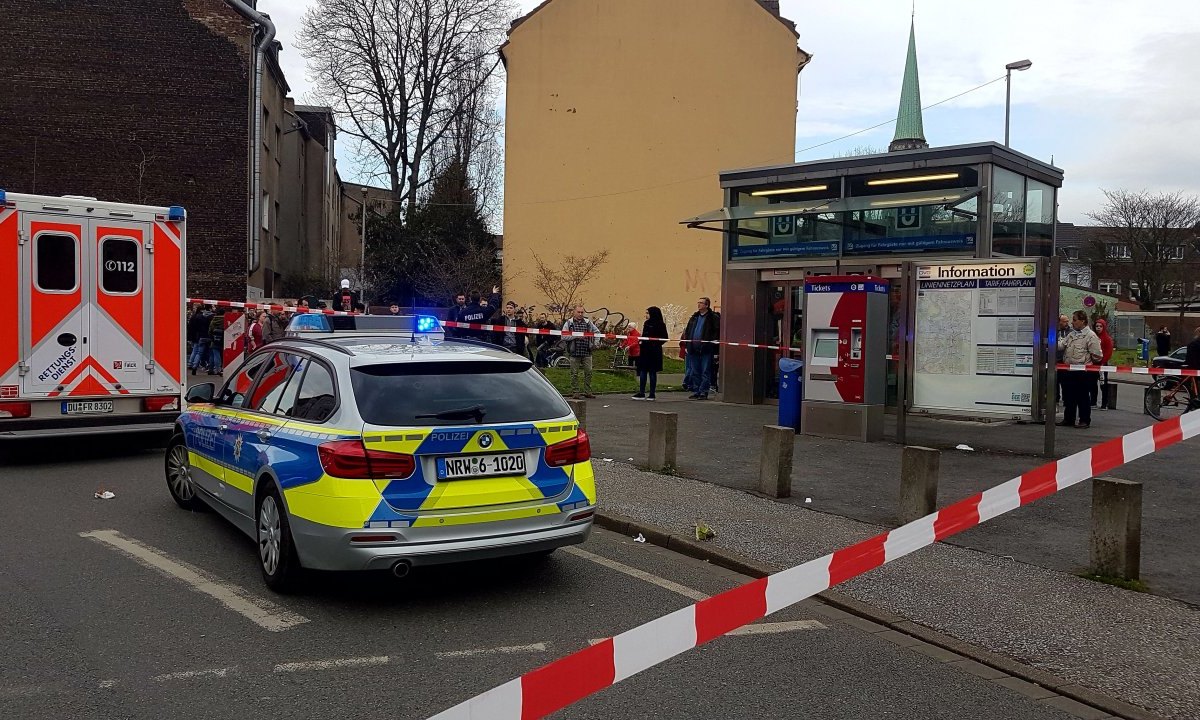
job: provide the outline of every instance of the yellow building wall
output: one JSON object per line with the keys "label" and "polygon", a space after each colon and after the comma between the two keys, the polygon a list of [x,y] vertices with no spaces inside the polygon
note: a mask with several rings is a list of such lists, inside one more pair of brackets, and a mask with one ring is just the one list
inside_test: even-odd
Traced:
{"label": "yellow building wall", "polygon": [[752,0],[551,0],[512,30],[504,52],[507,68],[504,224],[504,273],[506,298],[544,307],[547,299],[533,288],[534,253],[555,267],[562,255],[587,255],[606,247],[612,256],[581,294],[588,309],[604,306],[641,321],[645,306],[675,303],[693,312],[697,296],[708,296],[720,304],[722,234],[683,227],[678,221],[723,206],[718,171],[794,160],[798,65],[803,55],[791,30]]}

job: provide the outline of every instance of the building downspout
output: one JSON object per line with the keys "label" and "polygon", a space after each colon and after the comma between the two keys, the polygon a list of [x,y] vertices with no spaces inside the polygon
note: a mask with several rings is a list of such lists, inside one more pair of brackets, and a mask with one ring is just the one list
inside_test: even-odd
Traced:
{"label": "building downspout", "polygon": [[[229,5],[245,18],[258,27],[261,36],[254,50],[254,87],[251,102],[251,110],[254,121],[250,149],[252,169],[251,194],[249,201],[249,218],[247,255],[249,255],[260,230],[262,207],[261,177],[262,109],[262,84],[264,57],[276,37],[276,29],[271,19],[242,0],[225,0]],[[248,263],[247,274],[254,269]],[[261,265],[261,252],[258,261]]]}

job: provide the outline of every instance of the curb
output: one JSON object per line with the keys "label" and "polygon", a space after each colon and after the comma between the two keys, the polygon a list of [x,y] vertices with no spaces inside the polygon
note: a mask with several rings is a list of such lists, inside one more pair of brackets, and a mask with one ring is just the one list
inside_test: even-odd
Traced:
{"label": "curb", "polygon": [[[875,607],[833,590],[826,590],[813,596],[819,601],[834,608],[966,658],[1118,718],[1126,720],[1166,720],[1162,716],[1005,656],[949,636],[885,610]],[[782,569],[668,531],[660,527],[613,512],[598,511],[594,517],[597,525],[626,536],[642,534],[648,542],[753,578],[762,578]]]}

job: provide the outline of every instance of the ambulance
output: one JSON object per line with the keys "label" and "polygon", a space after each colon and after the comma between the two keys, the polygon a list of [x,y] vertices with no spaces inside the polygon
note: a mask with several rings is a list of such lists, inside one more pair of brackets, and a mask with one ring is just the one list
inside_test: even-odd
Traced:
{"label": "ambulance", "polygon": [[184,307],[186,213],[182,207],[156,207],[106,202],[75,196],[54,197],[0,192],[0,440],[126,432],[169,433],[181,407],[185,373]]}

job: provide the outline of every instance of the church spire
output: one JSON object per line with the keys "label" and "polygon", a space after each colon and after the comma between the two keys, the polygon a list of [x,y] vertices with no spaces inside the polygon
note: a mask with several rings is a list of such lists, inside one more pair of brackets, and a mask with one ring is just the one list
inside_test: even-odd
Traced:
{"label": "church spire", "polygon": [[910,27],[910,32],[900,100],[894,137],[889,146],[889,152],[894,151],[927,148],[928,144],[924,138],[915,37],[915,18]]}

